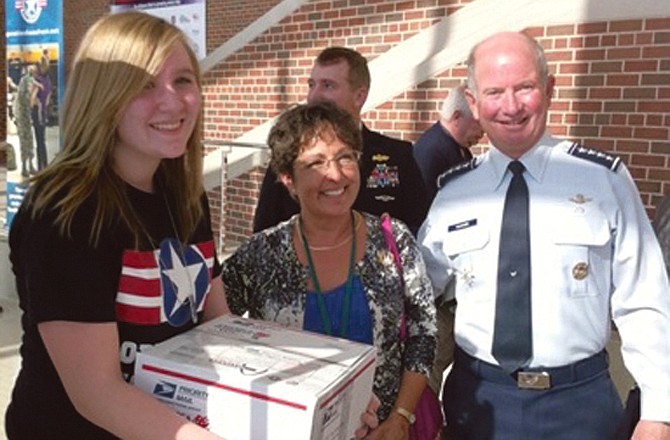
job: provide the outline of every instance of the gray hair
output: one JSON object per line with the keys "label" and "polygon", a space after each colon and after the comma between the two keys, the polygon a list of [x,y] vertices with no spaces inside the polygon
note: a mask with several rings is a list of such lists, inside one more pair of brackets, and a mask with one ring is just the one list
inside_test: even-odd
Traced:
{"label": "gray hair", "polygon": [[458,111],[465,117],[471,117],[472,114],[465,96],[464,92],[466,88],[466,84],[464,83],[452,89],[442,103],[440,114],[443,119],[447,120],[451,119],[455,112]]}

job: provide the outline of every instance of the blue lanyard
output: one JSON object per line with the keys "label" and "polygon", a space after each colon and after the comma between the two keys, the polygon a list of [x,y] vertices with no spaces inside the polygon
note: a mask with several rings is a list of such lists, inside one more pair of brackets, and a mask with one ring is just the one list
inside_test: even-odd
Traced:
{"label": "blue lanyard", "polygon": [[[312,279],[316,293],[317,303],[321,320],[325,334],[332,335],[332,327],[318,279],[307,240],[302,227],[301,218],[298,225],[307,259],[310,278]],[[344,302],[342,310],[342,317],[340,325],[340,337],[345,338],[348,330],[348,325],[349,319],[353,280],[353,269],[355,261],[356,251],[356,233],[354,221],[354,215],[352,210],[351,221],[352,219],[352,232],[353,236],[349,264],[347,280],[345,287]]]}

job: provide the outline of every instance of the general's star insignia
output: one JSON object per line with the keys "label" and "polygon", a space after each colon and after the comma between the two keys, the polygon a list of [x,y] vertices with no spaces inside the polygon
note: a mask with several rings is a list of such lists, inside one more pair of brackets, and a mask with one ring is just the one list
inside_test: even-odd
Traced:
{"label": "general's star insignia", "polygon": [[569,200],[577,204],[584,204],[592,201],[592,198],[587,197],[582,194],[576,194],[576,195],[570,198]]}

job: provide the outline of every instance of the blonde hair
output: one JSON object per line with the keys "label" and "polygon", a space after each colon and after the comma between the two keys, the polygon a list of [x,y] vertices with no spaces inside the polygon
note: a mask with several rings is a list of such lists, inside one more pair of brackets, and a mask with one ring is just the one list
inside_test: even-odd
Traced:
{"label": "blonde hair", "polygon": [[[95,196],[96,210],[89,236],[91,245],[97,245],[101,232],[119,217],[133,232],[137,243],[142,235],[142,226],[126,195],[125,184],[113,169],[113,151],[118,140],[116,131],[121,117],[128,104],[139,94],[158,72],[177,44],[182,44],[188,53],[200,87],[201,83],[197,59],[182,32],[162,19],[138,12],[128,12],[102,17],[87,31],[77,51],[61,111],[62,122],[63,149],[49,166],[37,175],[28,197],[33,218],[47,208],[57,211],[56,221],[62,235],[69,235],[73,218],[77,210],[88,197]],[[186,153],[178,158],[162,160],[156,174],[161,190],[171,198],[180,238],[184,241],[188,239],[203,215],[203,209],[200,200],[202,193],[202,111],[187,145]]]}

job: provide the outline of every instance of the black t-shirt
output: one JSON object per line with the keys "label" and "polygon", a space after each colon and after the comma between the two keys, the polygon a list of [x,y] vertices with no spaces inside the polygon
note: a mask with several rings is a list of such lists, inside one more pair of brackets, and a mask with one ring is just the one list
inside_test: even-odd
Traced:
{"label": "black t-shirt", "polygon": [[14,219],[10,233],[10,258],[17,282],[24,334],[21,349],[22,363],[6,416],[6,428],[9,439],[101,439],[114,437],[90,423],[77,413],[66,394],[37,329],[39,323],[57,320],[94,323],[117,322],[121,367],[125,379],[131,382],[136,354],[146,345],[152,345],[194,327],[202,318],[202,308],[213,276],[219,276],[221,269],[215,251],[206,196],[202,199],[206,215],[188,241],[189,246],[183,249],[179,246],[166,199],[160,193],[148,194],[127,185],[127,191],[132,204],[140,216],[149,237],[136,250],[134,237],[121,222],[105,230],[97,247],[89,246],[89,233],[95,207],[92,199],[86,200],[74,217],[70,238],[62,237],[54,225],[54,213],[49,211],[34,221],[22,206]]}

